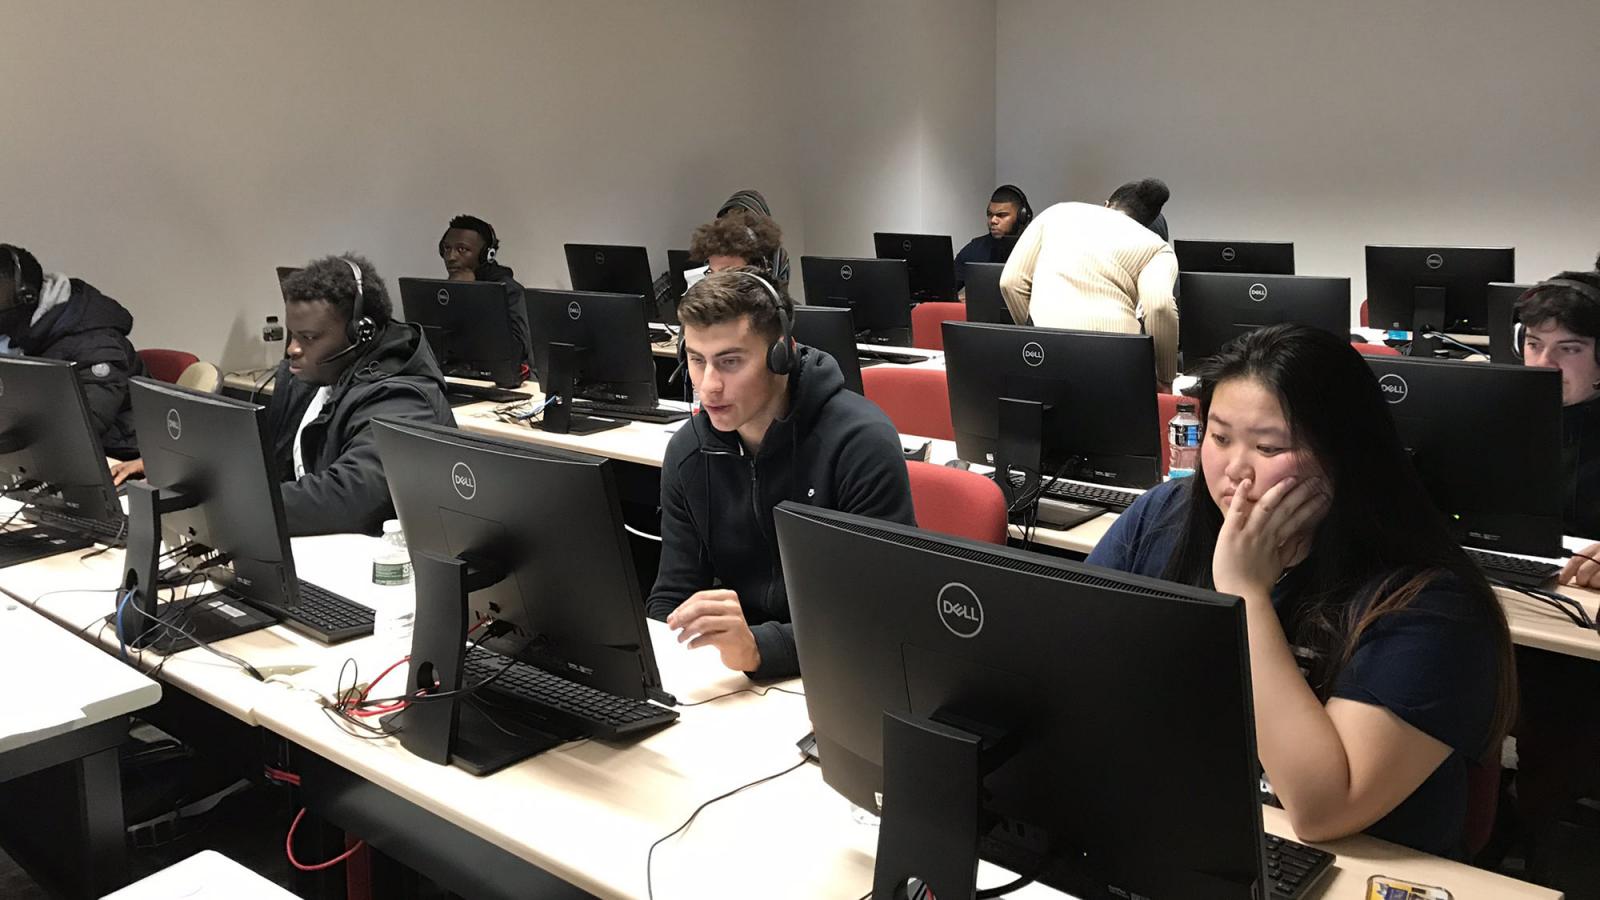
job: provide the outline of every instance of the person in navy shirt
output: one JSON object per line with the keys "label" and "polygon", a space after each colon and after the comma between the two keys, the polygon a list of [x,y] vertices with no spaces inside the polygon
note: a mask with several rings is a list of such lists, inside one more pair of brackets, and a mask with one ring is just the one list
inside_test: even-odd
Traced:
{"label": "person in navy shirt", "polygon": [[1237,338],[1201,372],[1202,459],[1195,475],[1151,489],[1123,514],[1087,559],[1093,564],[1241,596],[1245,605],[1259,757],[1268,780],[1301,839],[1321,842],[1361,831],[1442,856],[1463,857],[1469,766],[1495,764],[1515,707],[1515,674],[1506,619],[1489,584],[1452,539],[1411,466],[1373,374],[1361,357],[1340,337],[1302,326],[1279,324]]}

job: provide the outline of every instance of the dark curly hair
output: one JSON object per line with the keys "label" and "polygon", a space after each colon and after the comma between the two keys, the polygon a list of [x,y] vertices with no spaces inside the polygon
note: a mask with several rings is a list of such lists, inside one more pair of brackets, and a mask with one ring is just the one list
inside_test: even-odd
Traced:
{"label": "dark curly hair", "polygon": [[[1569,282],[1586,285],[1596,292],[1600,292],[1600,271],[1564,271],[1529,289],[1514,305],[1514,318],[1524,326],[1535,328],[1553,320],[1561,327],[1580,336],[1600,339],[1600,303],[1580,289],[1567,285],[1549,282]],[[1595,262],[1600,269],[1600,258]]]}
{"label": "dark curly hair", "polygon": [[348,263],[355,263],[360,269],[363,312],[380,330],[392,320],[393,310],[390,296],[380,275],[370,261],[353,253],[316,259],[284,280],[281,292],[286,302],[326,302],[335,305],[345,322],[353,319],[356,294],[356,280]]}
{"label": "dark curly hair", "polygon": [[782,238],[781,230],[775,221],[767,216],[744,209],[734,209],[721,217],[699,226],[692,235],[689,252],[693,259],[706,260],[713,256],[736,256],[765,271],[770,271],[771,261],[781,244]]}
{"label": "dark curly hair", "polygon": [[38,292],[42,287],[43,269],[37,259],[27,250],[19,246],[8,244],[0,244],[0,281],[13,282],[20,273],[21,283],[17,287],[28,287]]}
{"label": "dark curly hair", "polygon": [[1170,189],[1161,179],[1147,178],[1142,180],[1121,185],[1112,193],[1108,201],[1109,205],[1124,212],[1136,221],[1148,228],[1161,213],[1164,205],[1170,197]]}

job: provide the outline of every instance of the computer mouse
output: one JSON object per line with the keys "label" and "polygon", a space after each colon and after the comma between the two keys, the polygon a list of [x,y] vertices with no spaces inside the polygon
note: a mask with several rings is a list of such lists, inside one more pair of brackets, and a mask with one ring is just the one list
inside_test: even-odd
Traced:
{"label": "computer mouse", "polygon": [[944,466],[965,470],[970,470],[970,463],[967,461],[962,459],[956,458],[946,462]]}

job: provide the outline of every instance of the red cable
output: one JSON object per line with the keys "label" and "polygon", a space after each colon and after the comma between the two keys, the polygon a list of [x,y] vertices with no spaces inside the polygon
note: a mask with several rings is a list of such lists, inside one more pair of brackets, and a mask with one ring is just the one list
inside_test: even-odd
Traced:
{"label": "red cable", "polygon": [[301,785],[301,778],[296,774],[268,766],[264,766],[264,770],[267,776],[281,782],[297,787]]}
{"label": "red cable", "polygon": [[365,841],[358,841],[343,853],[331,860],[313,865],[302,864],[295,858],[292,847],[293,838],[296,830],[306,812],[306,808],[301,808],[295,817],[288,831],[285,847],[287,859],[297,870],[305,872],[313,872],[328,869],[343,862],[365,846]]}

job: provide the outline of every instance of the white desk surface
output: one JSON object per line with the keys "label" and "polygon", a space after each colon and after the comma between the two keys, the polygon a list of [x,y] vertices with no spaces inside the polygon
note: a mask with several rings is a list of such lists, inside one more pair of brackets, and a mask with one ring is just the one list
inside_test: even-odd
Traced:
{"label": "white desk surface", "polygon": [[155,704],[161,697],[161,685],[125,666],[13,598],[0,598],[0,660],[4,660],[13,684],[0,694],[0,753],[68,732],[93,725]]}

